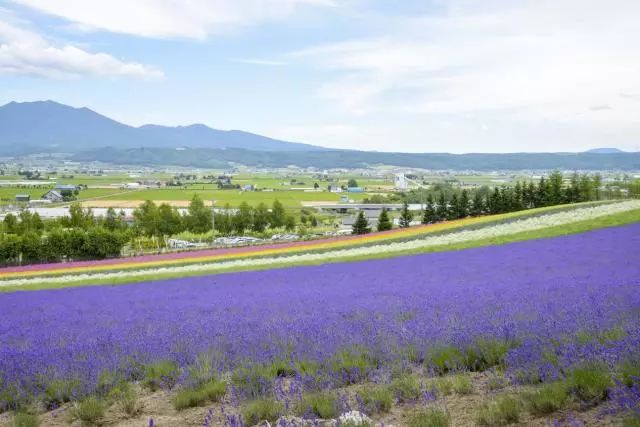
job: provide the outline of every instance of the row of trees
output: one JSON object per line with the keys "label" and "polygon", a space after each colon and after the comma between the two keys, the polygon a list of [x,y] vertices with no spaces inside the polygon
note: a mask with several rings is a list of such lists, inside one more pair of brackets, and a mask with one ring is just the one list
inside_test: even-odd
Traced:
{"label": "row of trees", "polygon": [[[526,183],[518,182],[513,186],[504,186],[491,189],[485,187],[471,191],[465,189],[458,191],[440,189],[439,193],[412,191],[405,196],[403,208],[399,220],[400,227],[408,227],[414,217],[408,209],[409,202],[422,204],[421,223],[426,224],[447,220],[452,220],[488,214],[497,214],[555,205],[600,200],[600,190],[602,183],[599,175],[573,174],[566,183],[561,172],[554,172],[547,178],[542,177],[537,183],[531,182]],[[372,231],[364,214],[361,210],[353,226],[352,234],[364,234]],[[387,211],[383,209],[378,220],[377,231],[383,231],[391,228]]]}
{"label": "row of trees", "polygon": [[[276,200],[269,209],[264,202],[252,207],[243,201],[237,209],[231,209],[228,204],[224,209],[213,214],[211,209],[206,207],[201,199],[196,195],[191,201],[186,213],[182,215],[177,209],[165,204],[157,205],[151,201],[147,201],[134,211],[134,229],[139,233],[146,236],[161,236],[174,235],[186,231],[198,234],[207,233],[215,227],[215,231],[223,235],[240,234],[247,232],[263,233],[267,228],[276,229],[283,228],[292,232],[297,224],[294,216],[287,213],[282,203]],[[311,217],[310,222],[317,224],[315,217]]]}
{"label": "row of trees", "polygon": [[[1,224],[0,245],[0,264],[51,262],[64,260],[97,259],[119,256],[127,243],[146,238],[158,241],[157,237],[176,235],[184,231],[200,234],[210,232],[214,225],[217,232],[226,235],[235,233],[242,234],[248,231],[262,233],[268,228],[294,230],[297,224],[294,216],[287,213],[282,203],[276,200],[269,210],[263,202],[254,208],[243,202],[238,209],[227,208],[214,214],[199,197],[194,196],[184,214],[167,204],[156,205],[153,201],[145,201],[133,214],[133,225],[129,225],[124,213],[109,208],[104,217],[95,217],[90,209],[84,209],[78,204],[71,204],[68,216],[44,222],[38,214],[25,209],[17,215],[7,214]],[[306,213],[302,216],[305,224],[318,225],[315,217]]]}

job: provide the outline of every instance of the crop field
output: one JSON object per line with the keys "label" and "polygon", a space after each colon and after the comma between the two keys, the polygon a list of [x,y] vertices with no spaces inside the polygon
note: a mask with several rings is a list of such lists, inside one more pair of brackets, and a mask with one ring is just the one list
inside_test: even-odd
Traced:
{"label": "crop field", "polygon": [[367,235],[241,248],[219,249],[97,261],[11,267],[0,270],[0,310],[3,314],[0,337],[0,425],[17,425],[19,418],[39,419],[41,425],[187,425],[254,426],[264,419],[282,426],[305,425],[435,426],[482,425],[632,425],[640,416],[640,210],[639,200],[610,203],[588,203],[467,219]]}
{"label": "crop field", "polygon": [[[640,224],[636,223],[578,234],[502,245],[384,259],[185,278],[108,287],[88,287],[1,294],[3,321],[0,331],[0,406],[6,410],[36,399],[50,408],[72,411],[64,402],[92,395],[104,400],[125,379],[172,395],[213,382],[220,383],[225,397],[217,396],[227,408],[225,417],[201,409],[192,425],[223,425],[252,417],[250,405],[267,401],[279,408],[278,415],[304,414],[294,408],[319,394],[335,397],[336,413],[357,410],[380,422],[389,421],[389,410],[370,405],[370,390],[393,390],[392,400],[401,408],[445,408],[452,426],[482,421],[446,408],[447,392],[439,382],[466,375],[473,390],[485,387],[481,381],[495,381],[491,393],[481,393],[485,399],[503,399],[514,386],[523,390],[520,421],[534,423],[554,412],[540,412],[530,394],[556,386],[560,395],[557,410],[575,409],[574,417],[606,420],[612,410],[639,404],[632,400],[640,346]],[[580,412],[597,405],[600,411]]]}

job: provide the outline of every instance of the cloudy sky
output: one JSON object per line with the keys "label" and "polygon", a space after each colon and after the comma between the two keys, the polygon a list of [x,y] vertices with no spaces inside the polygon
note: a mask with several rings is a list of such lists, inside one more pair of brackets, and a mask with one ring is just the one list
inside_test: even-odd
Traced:
{"label": "cloudy sky", "polygon": [[640,1],[634,0],[181,0],[0,0],[0,103],[49,99],[76,106],[86,106],[132,126],[150,123],[171,125],[201,123],[220,129],[241,129],[279,138],[334,147],[386,151],[447,152],[578,151],[595,147],[616,147],[640,152]]}

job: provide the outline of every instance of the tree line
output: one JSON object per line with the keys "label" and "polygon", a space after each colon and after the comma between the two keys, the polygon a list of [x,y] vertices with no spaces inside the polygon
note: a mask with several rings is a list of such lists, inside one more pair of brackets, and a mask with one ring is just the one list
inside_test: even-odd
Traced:
{"label": "tree line", "polygon": [[[421,224],[429,224],[446,220],[452,220],[484,215],[505,213],[548,206],[601,200],[600,190],[602,183],[600,175],[573,174],[566,183],[562,174],[556,170],[547,178],[543,177],[536,183],[532,181],[527,183],[518,181],[512,186],[502,186],[491,189],[484,187],[474,190],[461,189],[457,191],[450,188],[433,191],[413,191],[397,196],[404,202],[399,221],[400,227],[408,227],[413,219],[413,215],[408,208],[408,203],[421,203],[424,207],[421,213]],[[365,234],[371,231],[366,216],[360,211],[352,229],[353,234]],[[378,219],[377,231],[390,229],[388,213],[384,208]],[[380,203],[387,202],[391,199],[371,198],[369,202]]]}
{"label": "tree line", "polygon": [[[236,210],[226,206],[224,210],[214,214],[196,194],[191,201],[185,214],[165,203],[157,205],[152,201],[146,201],[133,212],[133,221],[129,224],[124,212],[109,208],[103,217],[95,217],[91,209],[84,209],[77,203],[71,204],[68,216],[44,221],[37,212],[33,213],[25,208],[17,215],[7,214],[1,224],[0,245],[0,265],[25,264],[71,260],[86,260],[110,258],[120,256],[125,245],[140,237],[156,238],[178,234],[184,231],[200,234],[210,232],[214,226],[217,232],[224,235],[265,232],[268,228],[295,231],[296,218],[287,212],[281,202],[274,201],[270,210],[263,202],[253,208],[244,201]],[[303,223],[317,226],[317,218],[306,213],[300,218]]]}

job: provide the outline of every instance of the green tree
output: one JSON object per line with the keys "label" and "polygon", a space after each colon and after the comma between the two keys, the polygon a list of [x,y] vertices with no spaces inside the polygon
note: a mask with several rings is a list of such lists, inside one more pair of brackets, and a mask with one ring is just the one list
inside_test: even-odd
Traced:
{"label": "green tree", "polygon": [[402,208],[399,220],[399,225],[401,228],[405,228],[409,227],[411,222],[413,218],[413,214],[410,211],[408,207],[408,203],[405,201],[403,204],[403,208]]}
{"label": "green tree", "polygon": [[448,207],[444,192],[440,192],[438,202],[435,211],[435,220],[436,222],[445,220],[449,215],[448,212]]}
{"label": "green tree", "polygon": [[368,221],[365,215],[363,210],[360,210],[356,219],[352,227],[352,234],[356,235],[360,235],[370,233],[371,229],[370,229]]}
{"label": "green tree", "polygon": [[286,230],[287,231],[291,232],[295,230],[296,225],[296,221],[294,216],[292,215],[287,215],[285,218],[285,222],[284,226]]}
{"label": "green tree", "polygon": [[353,188],[358,187],[358,185],[357,181],[353,178],[352,178],[348,180],[347,188]]}
{"label": "green tree", "polygon": [[384,231],[391,230],[392,228],[392,223],[390,219],[386,208],[383,207],[378,219],[377,228],[378,231]]}
{"label": "green tree", "polygon": [[460,196],[457,209],[458,217],[461,218],[465,218],[470,215],[469,214],[469,195],[468,190],[464,189],[463,189]]}
{"label": "green tree", "polygon": [[201,198],[195,193],[188,207],[188,211],[185,220],[186,228],[191,232],[200,234],[208,231],[212,229],[213,223],[212,210],[207,208]]}
{"label": "green tree", "polygon": [[239,207],[237,212],[233,219],[234,228],[237,233],[242,234],[248,229],[251,228],[253,220],[253,210],[246,202],[242,202]]}
{"label": "green tree", "polygon": [[5,217],[3,221],[3,225],[4,231],[5,233],[9,233],[16,234],[18,231],[18,221],[15,215],[8,213]]}
{"label": "green tree", "polygon": [[71,203],[69,210],[69,227],[74,228],[81,228],[86,230],[91,227],[95,224],[95,220],[92,211],[89,209],[83,209],[79,203]]}
{"label": "green tree", "polygon": [[266,205],[263,202],[259,203],[254,212],[252,226],[252,230],[255,232],[261,233],[265,231],[269,223],[269,213]]}
{"label": "green tree", "polygon": [[428,194],[422,213],[421,224],[430,224],[434,222],[436,218],[435,207],[433,197],[431,194]]}
{"label": "green tree", "polygon": [[157,205],[152,200],[147,200],[136,209],[135,209],[133,214],[134,218],[134,226],[147,236],[155,236],[159,235],[160,225],[160,217]]}
{"label": "green tree", "polygon": [[13,234],[0,237],[0,263],[5,265],[15,263],[19,258],[22,249],[21,246],[22,242],[20,237],[16,235]]}
{"label": "green tree", "polygon": [[273,203],[271,211],[270,220],[269,222],[272,228],[280,228],[284,226],[286,213],[284,207],[280,201],[276,200]]}
{"label": "green tree", "polygon": [[184,230],[183,219],[178,210],[163,202],[158,208],[158,213],[159,221],[158,230],[159,234],[169,236],[177,234]]}
{"label": "green tree", "polygon": [[32,231],[26,231],[22,236],[21,241],[21,245],[22,261],[25,263],[33,263],[38,262],[42,259],[41,256],[42,249],[41,238],[38,234]]}
{"label": "green tree", "polygon": [[558,171],[553,171],[549,177],[549,204],[554,205],[561,204],[563,200],[562,188],[563,186],[563,178],[562,174]]}
{"label": "green tree", "polygon": [[484,198],[481,192],[477,191],[475,191],[472,203],[470,210],[470,215],[473,216],[478,216],[482,215],[485,211],[485,207]]}

